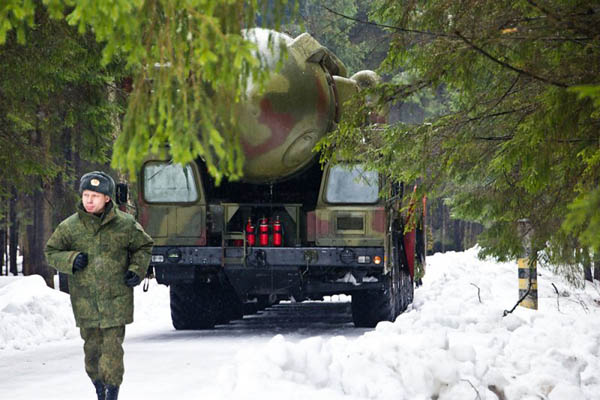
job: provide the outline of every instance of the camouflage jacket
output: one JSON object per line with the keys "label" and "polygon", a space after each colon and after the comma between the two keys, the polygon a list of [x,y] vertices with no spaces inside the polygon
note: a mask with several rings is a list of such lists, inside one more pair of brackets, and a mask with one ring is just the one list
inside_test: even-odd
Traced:
{"label": "camouflage jacket", "polygon": [[[77,212],[60,223],[48,241],[45,252],[49,264],[59,271],[68,275],[68,280],[72,306],[77,326],[86,328],[97,327],[104,328],[127,324],[133,322],[133,289],[126,286],[124,281],[126,270],[131,270],[143,278],[149,264],[153,242],[133,217],[117,209],[112,202],[102,218],[86,212],[80,202]],[[88,253],[88,265],[84,270],[73,273],[73,261],[80,252]]]}

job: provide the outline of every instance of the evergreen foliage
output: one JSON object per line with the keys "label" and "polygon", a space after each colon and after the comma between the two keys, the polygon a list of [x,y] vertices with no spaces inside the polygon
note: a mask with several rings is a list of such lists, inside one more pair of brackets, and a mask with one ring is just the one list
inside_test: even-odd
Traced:
{"label": "evergreen foliage", "polygon": [[112,144],[115,127],[114,119],[121,111],[117,96],[111,101],[109,97],[109,89],[116,90],[114,81],[119,75],[119,66],[115,63],[102,68],[100,64],[101,48],[91,35],[81,35],[63,21],[50,20],[47,13],[42,8],[36,12],[33,27],[27,33],[27,42],[20,43],[14,31],[8,33],[4,44],[0,46],[0,156],[0,194],[7,196],[13,186],[20,193],[29,193],[49,184],[58,174],[71,172],[65,160],[65,152],[78,152],[85,160],[106,163]]}
{"label": "evergreen foliage", "polygon": [[[328,157],[359,158],[372,167],[404,181],[422,180],[421,190],[447,197],[456,217],[483,223],[488,228],[480,238],[483,253],[505,258],[516,257],[523,251],[517,228],[518,220],[529,219],[532,225],[534,250],[548,249],[550,253],[569,264],[579,250],[588,247],[600,252],[600,145],[600,1],[521,0],[405,1],[377,0],[372,17],[387,28],[392,38],[391,48],[380,70],[384,74],[396,74],[395,78],[373,92],[382,102],[404,102],[424,93],[444,91],[447,100],[445,107],[434,111],[424,123],[408,124],[373,125],[367,131],[355,129],[365,123],[356,112],[354,120],[340,124],[339,130],[321,143]],[[570,251],[557,251],[567,245]]]}
{"label": "evergreen foliage", "polygon": [[[249,79],[258,84],[264,81],[267,72],[253,54],[256,45],[244,40],[242,30],[253,27],[258,15],[264,24],[278,24],[295,1],[240,0],[42,0],[43,5],[54,19],[65,19],[82,33],[91,31],[103,46],[103,65],[120,56],[126,61],[133,78],[133,83],[124,120],[122,133],[118,136],[113,155],[113,166],[134,173],[149,151],[158,152],[167,144],[175,162],[186,163],[198,157],[204,157],[210,173],[219,181],[224,176],[234,179],[241,177],[243,158],[236,134],[235,105],[243,98]],[[10,0],[0,8],[0,45],[4,42],[7,32],[15,30],[20,43],[26,41],[28,29],[34,26],[33,15],[40,4],[31,0]]]}
{"label": "evergreen foliage", "polygon": [[365,17],[370,8],[368,2],[357,0],[333,0],[326,2],[319,0],[298,0],[298,17],[290,22],[299,22],[286,24],[281,27],[294,38],[305,31],[310,33],[321,44],[331,50],[346,66],[350,75],[360,70],[367,69],[375,69],[385,57],[388,41],[388,35],[382,29],[358,23],[350,18],[359,19]]}
{"label": "evergreen foliage", "polygon": [[[16,274],[16,250],[18,245],[23,255],[23,271],[24,275],[39,274],[45,278],[49,286],[53,286],[53,272],[44,260],[43,249],[54,225],[72,212],[77,198],[74,181],[83,166],[80,160],[102,164],[108,161],[123,104],[122,92],[116,84],[122,75],[124,64],[116,61],[105,66],[101,66],[102,48],[91,34],[80,34],[63,20],[50,19],[45,8],[37,8],[34,13],[32,26],[26,32],[27,40],[20,41],[15,31],[8,32],[0,48],[0,196],[10,196],[11,267]],[[7,202],[0,202],[0,213],[6,210]]]}

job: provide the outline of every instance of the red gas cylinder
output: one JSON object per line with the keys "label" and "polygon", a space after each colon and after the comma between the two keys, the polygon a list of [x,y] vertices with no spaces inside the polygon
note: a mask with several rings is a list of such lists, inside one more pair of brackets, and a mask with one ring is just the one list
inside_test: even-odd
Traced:
{"label": "red gas cylinder", "polygon": [[269,240],[269,231],[268,218],[264,217],[260,219],[259,224],[259,245],[265,247],[263,246],[268,246]]}
{"label": "red gas cylinder", "polygon": [[245,229],[247,242],[248,246],[255,246],[256,244],[256,238],[255,227],[252,223],[251,218],[248,218],[248,220]]}
{"label": "red gas cylinder", "polygon": [[283,236],[282,226],[280,220],[279,216],[276,216],[275,220],[273,223],[273,246],[279,247],[282,246]]}

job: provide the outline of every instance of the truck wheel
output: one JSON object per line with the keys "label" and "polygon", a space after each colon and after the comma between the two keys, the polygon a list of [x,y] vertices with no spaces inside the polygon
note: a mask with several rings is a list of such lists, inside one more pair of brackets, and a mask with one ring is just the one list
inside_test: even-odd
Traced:
{"label": "truck wheel", "polygon": [[232,320],[243,318],[244,310],[244,306],[232,285],[227,281],[222,283],[214,290],[218,292],[219,306],[217,314],[217,323],[220,324],[227,323]]}
{"label": "truck wheel", "polygon": [[219,300],[215,296],[214,290],[209,284],[191,283],[173,284],[170,287],[170,300],[171,316],[173,325],[176,330],[205,329],[212,329],[216,322],[216,318]]}
{"label": "truck wheel", "polygon": [[414,289],[413,280],[410,274],[402,241],[402,237],[399,233],[403,230],[393,230],[391,238],[392,244],[391,255],[392,271],[383,277],[384,288],[379,290],[374,290],[360,291],[352,295],[352,314],[355,327],[366,327],[371,328],[376,326],[379,321],[394,321],[396,317],[406,310],[408,305],[412,303],[414,295]]}
{"label": "truck wheel", "polygon": [[354,325],[357,327],[374,328],[379,321],[389,321],[393,322],[397,316],[403,312],[413,300],[413,289],[412,278],[407,270],[401,269],[396,280],[396,289],[393,288],[392,279],[389,275],[383,276],[385,289],[379,290],[371,290],[359,291],[353,294],[351,306]]}

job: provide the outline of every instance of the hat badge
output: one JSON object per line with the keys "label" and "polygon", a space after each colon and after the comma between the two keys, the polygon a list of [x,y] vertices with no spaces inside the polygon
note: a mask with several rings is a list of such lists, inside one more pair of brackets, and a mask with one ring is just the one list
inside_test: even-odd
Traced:
{"label": "hat badge", "polygon": [[100,185],[100,181],[97,179],[92,179],[90,182],[91,185],[94,186],[98,186]]}

